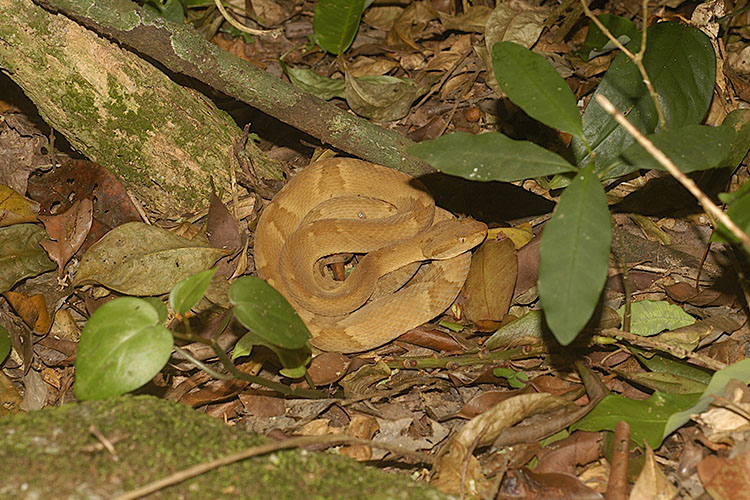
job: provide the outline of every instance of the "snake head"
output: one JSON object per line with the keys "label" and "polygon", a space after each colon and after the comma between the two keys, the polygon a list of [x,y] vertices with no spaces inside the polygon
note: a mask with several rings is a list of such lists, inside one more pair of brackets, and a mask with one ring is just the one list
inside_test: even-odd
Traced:
{"label": "snake head", "polygon": [[455,257],[476,247],[486,238],[487,226],[482,222],[471,219],[451,219],[453,220],[442,221],[434,225],[424,233],[424,240],[422,246],[422,251],[425,258],[429,260],[443,260]]}

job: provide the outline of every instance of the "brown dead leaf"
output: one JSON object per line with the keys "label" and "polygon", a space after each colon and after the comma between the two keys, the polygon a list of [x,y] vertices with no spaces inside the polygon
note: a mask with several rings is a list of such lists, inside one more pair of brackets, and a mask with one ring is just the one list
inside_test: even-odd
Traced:
{"label": "brown dead leaf", "polygon": [[64,268],[68,261],[78,250],[82,245],[92,225],[93,204],[90,199],[86,198],[78,201],[64,213],[56,216],[43,216],[39,217],[44,224],[50,239],[39,242],[48,253],[51,259],[58,264],[58,276],[62,277],[64,273]]}
{"label": "brown dead leaf", "polygon": [[703,459],[697,466],[698,474],[705,489],[711,493],[711,497],[718,500],[750,500],[750,452],[746,452],[731,458],[727,458],[715,456],[709,456]]}
{"label": "brown dead leaf", "polygon": [[490,7],[482,5],[470,5],[466,11],[454,16],[449,14],[438,11],[437,13],[445,30],[450,30],[482,34],[485,30],[485,26],[492,11]]}
{"label": "brown dead leaf", "polygon": [[415,50],[420,51],[420,49],[414,41],[417,34],[423,34],[428,23],[438,16],[428,1],[418,1],[410,4],[407,8],[400,12],[393,22],[392,26],[386,37],[386,43],[390,46],[394,47],[405,44]]}
{"label": "brown dead leaf", "polygon": [[257,394],[252,394],[247,392],[243,392],[239,396],[240,401],[246,410],[252,415],[256,417],[270,418],[284,416],[286,409],[284,398],[273,397]]}
{"label": "brown dead leaf", "polygon": [[28,176],[39,167],[51,163],[44,152],[49,146],[49,142],[23,114],[13,114],[4,117],[3,123],[0,132],[0,184],[6,185],[19,193],[27,193]]}
{"label": "brown dead leaf", "polygon": [[[237,221],[229,211],[226,206],[216,194],[212,192],[210,198],[210,202],[206,225],[206,235],[212,246],[234,252],[242,247],[243,243],[243,236]],[[221,258],[216,264],[218,268],[217,275],[225,277],[229,277],[233,276],[237,267],[237,256],[234,253]],[[240,273],[244,272],[243,268]]]}
{"label": "brown dead leaf", "polygon": [[490,390],[481,392],[466,403],[456,415],[458,417],[469,419],[487,411],[491,407],[500,402],[520,394],[530,392],[526,389],[521,390],[509,391]]}
{"label": "brown dead leaf", "polygon": [[575,474],[577,466],[590,463],[598,459],[601,453],[602,437],[599,432],[591,432],[577,431],[567,438],[552,443],[541,450],[537,454],[539,462],[534,472],[542,473],[553,472]]}
{"label": "brown dead leaf", "polygon": [[313,358],[307,371],[315,386],[319,386],[333,384],[346,374],[349,366],[349,358],[340,353],[332,352],[325,352],[318,355]]}
{"label": "brown dead leaf", "polygon": [[28,189],[29,196],[41,204],[41,213],[45,215],[56,215],[70,208],[75,200],[88,199],[95,200],[92,227],[80,250],[85,251],[111,229],[128,222],[141,220],[140,216],[122,183],[112,172],[95,163],[82,160],[67,160],[59,167],[41,176],[32,177],[29,182]]}
{"label": "brown dead leaf", "polygon": [[517,270],[517,258],[513,243],[508,239],[500,241],[494,240],[485,241],[473,255],[470,269],[465,285],[465,299],[463,304],[464,312],[467,318],[477,325],[480,330],[487,331],[495,330],[499,323],[508,312],[516,282]]}
{"label": "brown dead leaf", "polygon": [[[347,430],[346,434],[363,439],[371,439],[379,430],[379,426],[375,418],[371,416],[362,414],[353,414]],[[353,445],[340,448],[340,453],[358,461],[366,461],[372,458],[373,452],[372,447],[368,445]]]}
{"label": "brown dead leaf", "polygon": [[588,487],[573,475],[558,473],[544,473],[540,474],[526,468],[508,471],[500,487],[502,493],[495,498],[499,499],[505,499],[532,498],[536,500],[600,500],[604,498],[600,493]]}
{"label": "brown dead leaf", "polygon": [[27,296],[21,293],[13,292],[4,292],[3,295],[16,313],[26,324],[30,328],[36,333],[43,334],[48,332],[51,324],[49,315],[44,296],[41,294],[36,294],[31,296]]}

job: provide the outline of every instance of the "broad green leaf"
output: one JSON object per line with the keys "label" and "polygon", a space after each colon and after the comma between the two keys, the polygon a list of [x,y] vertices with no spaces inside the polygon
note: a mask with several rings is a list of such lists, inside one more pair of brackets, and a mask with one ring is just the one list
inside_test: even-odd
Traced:
{"label": "broad green leaf", "polygon": [[[630,19],[606,13],[596,16],[602,23],[619,42],[633,52],[637,52],[640,47],[640,41],[641,35],[638,29]],[[614,43],[601,31],[597,25],[592,22],[589,26],[586,38],[580,52],[585,61],[617,49]]]}
{"label": "broad green leaf", "polygon": [[169,296],[169,300],[171,308],[180,315],[184,315],[197,304],[204,295],[217,269],[216,268],[203,271],[193,275],[177,283],[171,291]]}
{"label": "broad green leaf", "polygon": [[510,99],[531,117],[549,126],[560,130],[582,139],[584,136],[580,113],[577,106],[575,97],[565,81],[544,57],[514,42],[499,42],[494,45],[492,52],[493,70],[500,86]]}
{"label": "broad green leaf", "polygon": [[[688,125],[680,128],[675,128],[653,134],[649,138],[654,144],[672,160],[683,173],[711,169],[719,166],[729,153],[735,134],[732,128],[723,126],[715,127],[700,125]],[[634,143],[622,153],[622,161],[612,164],[612,169],[602,173],[602,177],[606,179],[619,177],[640,169],[666,170],[657,160],[637,143]]]}
{"label": "broad green leaf", "polygon": [[296,68],[285,65],[283,65],[284,70],[292,83],[304,90],[325,100],[329,100],[333,98],[344,98],[346,84],[343,79],[335,79],[322,76],[309,69],[303,68]]}
{"label": "broad green leaf", "polygon": [[9,354],[12,346],[11,341],[10,335],[6,328],[0,325],[0,365],[4,361]]}
{"label": "broad green leaf", "polygon": [[409,153],[424,160],[442,172],[472,180],[483,181],[500,181],[511,182],[576,170],[576,168],[559,155],[528,141],[517,141],[495,132],[489,132],[477,135],[465,132],[456,132],[409,146]]}
{"label": "broad green leaf", "polygon": [[233,311],[236,318],[250,331],[261,338],[265,343],[287,349],[299,349],[306,345],[311,336],[308,329],[294,310],[284,297],[271,286],[260,278],[247,276],[237,279],[230,287],[229,296],[232,303],[235,307]]}
{"label": "broad green leaf", "polygon": [[81,260],[73,285],[99,284],[129,295],[160,295],[168,292],[180,281],[197,272],[210,268],[219,259],[230,252],[215,248],[206,242],[189,240],[165,230],[138,222],[130,222],[117,227],[105,235],[86,252]]}
{"label": "broad green leaf", "polygon": [[650,389],[656,391],[673,394],[693,394],[702,392],[707,385],[676,374],[663,372],[635,372],[631,373],[627,372],[617,371],[623,377],[639,385]]}
{"label": "broad green leaf", "polygon": [[632,400],[619,395],[608,395],[588,414],[582,419],[572,425],[571,430],[599,431],[604,430],[614,431],[616,423],[622,419],[630,425],[632,442],[639,446],[643,446],[645,440],[653,450],[658,448],[665,436],[665,427],[672,416],[694,405],[700,399],[700,394],[669,394],[656,392],[645,400]]}
{"label": "broad green leaf", "polygon": [[670,415],[663,430],[662,439],[665,438],[674,431],[689,421],[692,414],[700,413],[706,410],[711,402],[714,401],[713,395],[722,395],[727,384],[732,379],[737,379],[746,384],[750,382],[750,359],[745,359],[716,372],[713,376],[709,385],[694,405]]}
{"label": "broad green leaf", "polygon": [[49,237],[43,228],[33,224],[17,224],[11,226],[0,228],[0,293],[8,291],[18,282],[25,278],[32,277],[56,268],[56,264],[50,260],[47,254],[38,242]]}
{"label": "broad green leaf", "polygon": [[[651,26],[648,30],[648,45],[644,61],[648,75],[658,94],[669,129],[700,123],[705,115],[711,102],[715,80],[716,60],[710,39],[698,29],[672,22],[665,22]],[[606,96],[628,119],[634,126],[647,136],[656,130],[657,118],[654,106],[636,66],[623,54],[618,53],[594,94]],[[620,154],[634,142],[631,136],[592,98],[583,114],[583,129],[589,144],[596,154],[597,172],[609,170]],[[574,137],[572,146],[578,165],[585,165],[592,160],[582,140]]]}
{"label": "broad green leaf", "polygon": [[[631,304],[631,323],[630,332],[636,334],[644,336],[651,336],[666,330],[673,330],[695,323],[695,318],[686,313],[680,306],[663,301],[644,300]],[[622,319],[624,312],[624,305],[617,311]]]}
{"label": "broad green leaf", "polygon": [[168,360],[173,347],[172,333],[159,323],[159,314],[147,301],[132,297],[122,297],[108,302],[94,312],[81,333],[75,365],[75,393],[77,398],[81,400],[103,399],[123,394],[142,386],[154,377],[164,366]]}
{"label": "broad green leaf", "polygon": [[590,318],[596,306],[607,276],[611,238],[610,219],[604,190],[590,165],[579,173],[561,195],[559,203],[552,217],[544,228],[540,248],[538,291],[546,321],[558,341],[564,346],[572,342]]}
{"label": "broad green leaf", "polygon": [[496,331],[485,341],[484,346],[489,350],[506,347],[521,339],[528,338],[530,343],[535,343],[542,340],[545,327],[542,311],[535,310],[529,312],[517,319],[512,321],[501,327]]}
{"label": "broad green leaf", "polygon": [[365,7],[365,0],[319,0],[316,6],[313,22],[313,28],[316,43],[329,52],[335,55],[341,54],[351,45],[359,28],[360,20]]}

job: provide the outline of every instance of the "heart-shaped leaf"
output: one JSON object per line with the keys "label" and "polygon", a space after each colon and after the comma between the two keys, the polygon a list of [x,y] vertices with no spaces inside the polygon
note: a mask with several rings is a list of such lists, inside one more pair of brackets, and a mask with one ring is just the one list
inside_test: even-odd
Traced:
{"label": "heart-shaped leaf", "polygon": [[76,372],[75,391],[76,397],[81,400],[103,399],[120,395],[133,390],[148,382],[161,370],[168,360],[173,347],[173,338],[170,332],[159,323],[159,314],[147,301],[132,297],[123,297],[111,301],[97,309],[88,321],[81,334],[75,365]]}

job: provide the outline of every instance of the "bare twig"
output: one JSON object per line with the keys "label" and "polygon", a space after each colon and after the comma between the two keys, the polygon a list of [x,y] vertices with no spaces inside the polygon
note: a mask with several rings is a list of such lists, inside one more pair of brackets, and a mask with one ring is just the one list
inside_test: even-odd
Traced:
{"label": "bare twig", "polygon": [[267,30],[250,28],[240,23],[231,16],[224,7],[221,0],[213,0],[216,6],[223,17],[235,28],[242,32],[258,36],[262,36],[266,35],[275,38],[279,37],[281,33],[281,29],[279,28],[271,30]]}
{"label": "bare twig", "polygon": [[746,247],[750,248],[750,237],[740,228],[699,188],[695,182],[686,175],[659,149],[627,120],[606,97],[597,94],[596,99],[605,111],[612,115],[619,124],[650,154],[680,183],[697,199],[707,213],[725,225]]}

